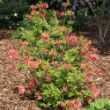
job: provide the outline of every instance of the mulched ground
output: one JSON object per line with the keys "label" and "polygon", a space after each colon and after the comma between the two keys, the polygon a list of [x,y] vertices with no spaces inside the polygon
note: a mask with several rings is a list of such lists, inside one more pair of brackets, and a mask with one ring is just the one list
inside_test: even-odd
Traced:
{"label": "mulched ground", "polygon": [[[20,99],[20,97],[16,94],[13,93],[13,87],[14,87],[21,84],[26,78],[26,74],[23,73],[23,71],[18,71],[14,69],[13,70],[13,66],[14,62],[10,60],[9,59],[7,55],[8,50],[14,48],[19,48],[20,42],[20,40],[13,40],[9,37],[10,35],[10,31],[6,30],[7,31],[0,31],[0,110],[39,110],[35,105],[34,101],[32,100],[26,100]],[[110,55],[100,55],[100,61],[95,64],[101,67],[103,71],[101,76],[98,82],[99,84],[100,89],[102,92],[102,98],[109,98],[110,100]]]}
{"label": "mulched ground", "polygon": [[[9,31],[4,31],[6,32],[2,31],[2,32],[0,31],[1,32],[0,35],[3,35],[2,37],[0,36],[1,40],[0,38],[0,110],[39,110],[35,105],[34,101],[33,100],[29,101],[31,100],[24,100],[20,99],[20,97],[16,94],[13,93],[13,87],[17,86],[18,85],[23,82],[26,78],[26,75],[22,72],[24,71],[18,71],[14,69],[13,68],[13,64],[15,63],[10,60],[9,59],[7,55],[8,50],[14,48],[18,48],[20,44],[20,41],[18,40],[12,40],[9,38],[7,37],[11,34],[10,33]],[[5,34],[5,37],[4,35]]]}

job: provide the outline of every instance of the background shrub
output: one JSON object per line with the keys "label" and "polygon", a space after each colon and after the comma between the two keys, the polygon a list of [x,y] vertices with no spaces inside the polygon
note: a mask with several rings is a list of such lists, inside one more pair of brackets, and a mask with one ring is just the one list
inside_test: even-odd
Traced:
{"label": "background shrub", "polygon": [[26,2],[18,0],[10,0],[8,1],[4,1],[1,3],[0,4],[0,28],[13,28],[21,26],[20,25],[20,21],[24,20],[23,19],[24,14],[26,14],[29,10],[28,4]]}

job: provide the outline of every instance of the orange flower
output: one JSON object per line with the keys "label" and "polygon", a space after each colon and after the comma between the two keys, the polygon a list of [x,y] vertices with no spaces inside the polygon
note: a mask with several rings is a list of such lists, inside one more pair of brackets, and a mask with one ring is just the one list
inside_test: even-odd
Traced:
{"label": "orange flower", "polygon": [[96,75],[100,75],[102,71],[100,68],[96,67],[92,70],[96,73],[98,74]]}
{"label": "orange flower", "polygon": [[39,4],[39,8],[44,8],[45,6],[45,4]]}
{"label": "orange flower", "polygon": [[64,66],[66,69],[70,69],[74,66],[71,64],[64,64]]}
{"label": "orange flower", "polygon": [[91,45],[91,41],[87,39],[84,39],[84,40],[83,44],[90,45]]}
{"label": "orange flower", "polygon": [[30,20],[32,20],[32,16],[30,15],[29,15],[26,17]]}
{"label": "orange flower", "polygon": [[30,15],[32,16],[36,16],[36,10],[32,10]]}
{"label": "orange flower", "polygon": [[28,64],[30,68],[35,69],[39,68],[38,67],[38,65],[37,61],[33,61],[31,60],[33,59],[29,58],[27,59],[26,60],[27,65]]}
{"label": "orange flower", "polygon": [[88,57],[89,53],[90,54],[88,50],[81,50],[81,52],[83,55]]}
{"label": "orange flower", "polygon": [[82,106],[81,100],[77,99],[73,99],[75,100],[72,100],[72,104],[73,104],[75,109],[80,109]]}
{"label": "orange flower", "polygon": [[92,94],[94,97],[98,97],[100,94],[100,92],[97,88],[97,87],[96,83],[92,83],[92,85],[91,90],[92,88],[91,92],[92,90]]}
{"label": "orange flower", "polygon": [[54,43],[54,45],[59,46],[62,44],[61,40],[56,40]]}
{"label": "orange flower", "polygon": [[36,9],[37,7],[38,6],[34,5],[30,7],[33,9]]}
{"label": "orange flower", "polygon": [[61,67],[59,66],[61,65],[56,62],[52,62],[51,64],[56,67]]}
{"label": "orange flower", "polygon": [[87,75],[93,75],[94,71],[92,70],[91,70],[87,72]]}
{"label": "orange flower", "polygon": [[37,79],[32,79],[28,84],[29,86],[34,87],[35,87],[37,83],[36,80]]}
{"label": "orange flower", "polygon": [[22,85],[18,87],[18,92],[23,95],[26,91],[26,87]]}
{"label": "orange flower", "polygon": [[50,80],[52,76],[53,75],[49,73],[45,73],[45,76],[46,80]]}
{"label": "orange flower", "polygon": [[39,91],[35,93],[35,97],[39,100],[42,100],[43,98],[43,97],[40,93]]}
{"label": "orange flower", "polygon": [[57,52],[54,50],[53,49],[50,53],[50,55],[54,57],[57,56]]}
{"label": "orange flower", "polygon": [[47,42],[50,40],[50,35],[49,35],[45,33],[44,32],[41,36],[41,40]]}
{"label": "orange flower", "polygon": [[46,17],[48,13],[44,12],[42,12],[41,15],[42,17]]}
{"label": "orange flower", "polygon": [[35,61],[29,61],[28,63],[30,67],[30,68],[35,69],[39,68],[38,67],[38,63]]}
{"label": "orange flower", "polygon": [[38,6],[40,11],[41,11],[45,8],[45,4],[39,4],[39,6]]}
{"label": "orange flower", "polygon": [[43,60],[39,58],[40,59],[36,59],[36,62],[40,63],[40,62],[44,61]]}
{"label": "orange flower", "polygon": [[49,50],[47,49],[43,51],[45,52],[43,53],[48,54],[49,52]]}
{"label": "orange flower", "polygon": [[89,57],[91,60],[99,60],[100,59],[98,55],[94,54],[90,54]]}
{"label": "orange flower", "polygon": [[32,94],[32,90],[28,88],[26,91],[26,95],[27,94],[31,95]]}
{"label": "orange flower", "polygon": [[40,100],[44,99],[43,98],[42,95],[38,95],[37,99]]}
{"label": "orange flower", "polygon": [[88,48],[90,46],[91,42],[90,40],[85,39],[82,44],[83,49],[84,48]]}
{"label": "orange flower", "polygon": [[27,46],[28,44],[28,42],[26,41],[24,41],[22,42],[21,43],[22,46]]}
{"label": "orange flower", "polygon": [[88,83],[92,81],[93,79],[94,78],[90,75],[87,75],[84,79],[84,83]]}
{"label": "orange flower", "polygon": [[70,107],[69,110],[76,110],[72,107]]}
{"label": "orange flower", "polygon": [[89,65],[90,67],[90,63],[86,62],[88,63],[83,63],[85,64],[81,65],[80,69],[83,70],[87,69],[88,67]]}
{"label": "orange flower", "polygon": [[66,15],[66,13],[65,12],[61,12],[60,14],[59,12],[59,17],[65,17]]}
{"label": "orange flower", "polygon": [[49,8],[49,6],[46,2],[45,7],[45,8]]}
{"label": "orange flower", "polygon": [[97,52],[97,49],[95,48],[90,48],[90,51],[95,52]]}
{"label": "orange flower", "polygon": [[101,75],[101,69],[97,67],[94,68],[86,73],[88,74],[86,75],[93,75],[93,73],[95,73],[99,75],[100,73]]}
{"label": "orange flower", "polygon": [[79,44],[79,40],[78,40],[77,36],[73,35],[69,36],[66,36],[65,39],[68,45],[73,45],[75,43]]}
{"label": "orange flower", "polygon": [[44,71],[45,70],[48,70],[49,68],[49,66],[45,65],[47,66],[43,66]]}
{"label": "orange flower", "polygon": [[17,50],[13,49],[12,49],[8,51],[8,55],[10,59],[14,59],[12,60],[18,59],[19,55],[19,52]]}

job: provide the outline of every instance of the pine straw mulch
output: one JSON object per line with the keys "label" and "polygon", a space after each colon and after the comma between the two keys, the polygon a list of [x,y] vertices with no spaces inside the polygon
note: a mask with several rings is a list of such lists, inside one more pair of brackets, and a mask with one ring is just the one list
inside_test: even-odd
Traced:
{"label": "pine straw mulch", "polygon": [[[10,33],[12,32],[7,30],[3,30],[1,31],[0,32],[0,110],[39,110],[35,105],[34,100],[25,100],[21,99],[18,95],[13,93],[13,87],[14,87],[21,84],[24,80],[25,81],[27,76],[22,72],[24,71],[18,71],[13,68],[13,66],[14,62],[10,60],[9,59],[7,55],[8,50],[10,49],[17,48],[15,49],[19,48],[20,44],[20,40],[12,40],[10,37]],[[102,92],[102,98],[109,98],[110,100],[110,54],[106,55],[100,55],[100,61],[95,63],[97,65],[101,67],[103,72],[102,73],[101,77],[98,82],[99,83],[99,87]]]}

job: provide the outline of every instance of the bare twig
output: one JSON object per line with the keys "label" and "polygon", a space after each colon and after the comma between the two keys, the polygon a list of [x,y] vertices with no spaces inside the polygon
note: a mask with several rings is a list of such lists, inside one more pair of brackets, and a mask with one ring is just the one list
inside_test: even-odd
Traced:
{"label": "bare twig", "polygon": [[105,43],[103,37],[103,29],[102,24],[98,24],[99,32],[99,40],[103,43]]}
{"label": "bare twig", "polygon": [[106,22],[107,25],[104,32],[104,39],[105,39],[110,26],[110,14],[109,16],[107,24]]}

